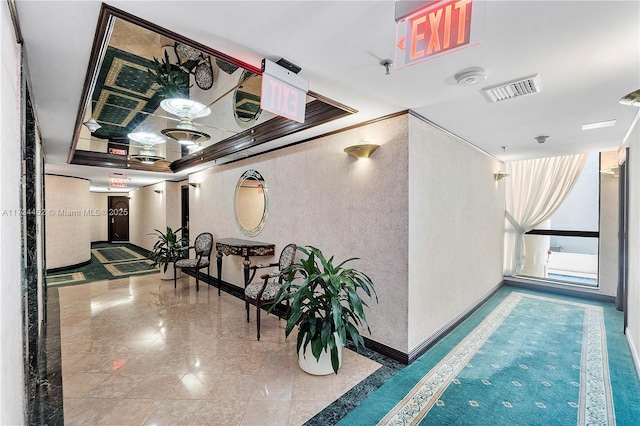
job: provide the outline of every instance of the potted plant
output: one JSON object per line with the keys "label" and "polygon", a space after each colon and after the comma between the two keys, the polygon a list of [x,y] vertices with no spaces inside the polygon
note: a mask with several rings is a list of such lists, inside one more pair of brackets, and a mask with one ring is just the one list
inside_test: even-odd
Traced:
{"label": "potted plant", "polygon": [[167,51],[165,51],[163,59],[161,63],[155,56],[153,59],[152,69],[148,69],[147,72],[157,86],[157,92],[166,99],[177,98],[184,98],[188,97],[190,75],[179,67],[171,63]]}
{"label": "potted plant", "polygon": [[173,264],[176,259],[180,258],[184,251],[184,248],[189,246],[188,238],[181,236],[182,227],[174,232],[171,227],[167,226],[165,234],[156,228],[150,235],[155,236],[157,240],[154,245],[151,252],[151,258],[154,262],[154,266],[159,265],[163,273],[162,279],[173,279]]}
{"label": "potted plant", "polygon": [[341,351],[348,337],[353,341],[357,348],[364,343],[358,327],[365,327],[370,334],[364,310],[367,305],[358,292],[360,290],[370,298],[374,297],[378,301],[373,284],[367,275],[353,268],[347,268],[346,264],[358,258],[350,258],[335,266],[333,256],[327,259],[320,250],[312,246],[297,248],[308,257],[283,270],[286,280],[280,289],[270,310],[274,309],[277,304],[284,301],[290,301],[290,309],[286,327],[286,337],[290,335],[294,329],[298,329],[297,344],[300,368],[312,374],[324,374],[337,373],[341,363]]}

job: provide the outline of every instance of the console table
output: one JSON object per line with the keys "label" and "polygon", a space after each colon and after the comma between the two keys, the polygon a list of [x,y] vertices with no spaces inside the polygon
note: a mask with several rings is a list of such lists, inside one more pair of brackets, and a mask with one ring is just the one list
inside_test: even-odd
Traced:
{"label": "console table", "polygon": [[249,268],[251,264],[250,256],[272,256],[275,252],[275,244],[232,238],[224,238],[216,241],[217,259],[217,268],[218,288],[219,296],[222,280],[222,260],[224,255],[235,255],[244,257],[243,266],[244,264],[244,286],[249,279]]}

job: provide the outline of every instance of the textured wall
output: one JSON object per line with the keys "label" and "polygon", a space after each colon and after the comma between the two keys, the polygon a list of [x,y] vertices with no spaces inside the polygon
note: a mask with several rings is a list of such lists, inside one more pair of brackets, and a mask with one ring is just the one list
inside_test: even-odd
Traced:
{"label": "textured wall", "polygon": [[[277,254],[288,243],[293,242],[299,245],[314,245],[340,261],[353,256],[363,259],[352,265],[369,274],[377,288],[380,304],[371,303],[369,313],[372,339],[402,351],[407,350],[407,231],[408,227],[407,204],[407,116],[405,115],[284,149],[243,161],[216,167],[191,175],[190,181],[202,183],[200,188],[190,188],[191,234],[195,236],[200,232],[212,232],[216,238],[233,237],[275,243]],[[250,238],[241,233],[235,221],[233,198],[237,179],[249,168],[258,170],[265,178],[269,199],[270,209],[265,228],[258,236]],[[344,153],[343,148],[364,141],[380,144],[380,149],[368,160],[355,160]],[[235,257],[225,257],[223,265],[223,280],[242,286],[242,259]],[[262,262],[269,259],[254,258],[253,262]]]}
{"label": "textured wall", "polygon": [[640,128],[636,122],[629,144],[630,152],[627,162],[629,173],[629,217],[628,244],[629,248],[628,259],[628,323],[626,334],[632,350],[637,371],[640,378]]}
{"label": "textured wall", "polygon": [[91,209],[90,192],[90,181],[85,179],[52,175],[45,175],[46,230],[46,262],[47,269],[52,269],[79,264],[91,260],[91,216],[87,213]]}
{"label": "textured wall", "polygon": [[502,281],[503,232],[504,228],[504,182],[496,182],[492,174],[501,169],[499,162],[412,116],[409,121],[409,308],[409,350],[413,349],[466,309],[475,304]]}
{"label": "textured wall", "polygon": [[[130,215],[129,228],[130,226],[130,242],[140,247],[151,250],[156,240],[153,236],[149,235],[156,229],[160,229],[164,234],[167,224],[167,199],[173,192],[166,191],[171,182],[162,182],[157,184],[148,186],[134,190],[129,193],[131,197],[129,205]],[[155,190],[163,191],[156,194]]]}
{"label": "textured wall", "polygon": [[90,206],[93,212],[100,212],[89,218],[90,224],[91,242],[102,241],[108,241],[108,216],[100,213],[108,210],[108,195],[119,195],[121,194],[101,193],[97,193],[91,192],[89,196]]}
{"label": "textured wall", "polygon": [[[599,229],[599,273],[598,277],[599,281],[599,292],[603,294],[615,297],[617,292],[618,278],[618,229],[619,195],[618,193],[619,179],[612,175],[600,173],[600,206]],[[601,170],[611,165],[618,164],[618,152],[601,153]]]}
{"label": "textured wall", "polygon": [[[21,218],[19,214],[3,214],[0,218],[0,256],[2,263],[0,302],[0,357],[2,364],[0,371],[0,424],[5,425],[24,424],[26,419],[24,414],[23,341],[21,251]],[[0,172],[2,176],[11,178],[0,179],[0,208],[2,212],[19,211],[21,206],[20,193],[21,160],[20,115],[20,46],[16,44],[7,1],[0,4],[0,90],[2,101],[0,105],[0,132],[2,139],[0,146]]]}

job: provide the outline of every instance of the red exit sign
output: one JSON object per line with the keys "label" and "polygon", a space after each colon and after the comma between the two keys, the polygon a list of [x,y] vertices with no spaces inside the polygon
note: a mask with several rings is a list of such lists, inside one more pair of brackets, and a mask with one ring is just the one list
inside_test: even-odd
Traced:
{"label": "red exit sign", "polygon": [[396,68],[400,68],[442,55],[479,42],[475,40],[471,25],[475,7],[473,0],[437,0],[412,13],[398,22],[396,42]]}
{"label": "red exit sign", "polygon": [[298,122],[304,123],[306,106],[306,95],[308,91],[308,81],[302,78],[293,72],[271,61],[264,59],[262,66],[263,73],[262,78],[261,96],[260,100],[262,109]]}

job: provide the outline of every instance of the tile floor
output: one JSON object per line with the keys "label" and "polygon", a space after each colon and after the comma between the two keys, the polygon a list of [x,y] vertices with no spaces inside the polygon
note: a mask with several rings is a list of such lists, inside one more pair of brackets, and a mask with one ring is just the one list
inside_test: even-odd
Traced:
{"label": "tile floor", "polygon": [[295,338],[284,339],[285,322],[272,315],[262,315],[261,342],[255,336],[255,308],[251,307],[251,322],[247,324],[243,301],[224,292],[218,297],[217,289],[204,285],[196,293],[194,278],[183,277],[175,290],[171,281],[161,281],[157,274],[59,288],[62,362],[65,425],[109,425],[299,425],[310,419],[337,398],[380,367],[378,363],[346,349],[343,354],[343,366],[338,375],[311,376],[298,369]]}

